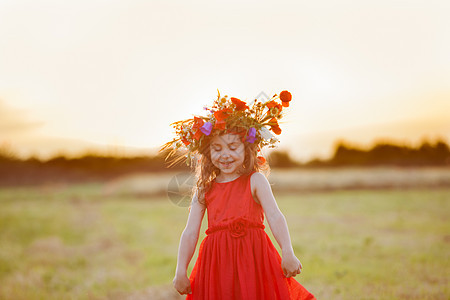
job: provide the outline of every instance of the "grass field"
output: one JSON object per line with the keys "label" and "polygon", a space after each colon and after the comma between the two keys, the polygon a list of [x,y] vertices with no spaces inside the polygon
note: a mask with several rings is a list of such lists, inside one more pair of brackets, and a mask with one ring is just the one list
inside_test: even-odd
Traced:
{"label": "grass field", "polygon": [[[188,212],[186,207],[175,206],[166,196],[150,197],[104,193],[104,186],[100,184],[46,186],[31,188],[5,188],[0,190],[0,299],[179,299],[171,284],[175,268],[179,238],[185,224]],[[450,299],[450,190],[445,188],[425,189],[338,190],[323,192],[277,193],[276,198],[287,219],[295,252],[303,263],[304,271],[297,279],[319,299]],[[204,219],[201,239],[207,225]]]}

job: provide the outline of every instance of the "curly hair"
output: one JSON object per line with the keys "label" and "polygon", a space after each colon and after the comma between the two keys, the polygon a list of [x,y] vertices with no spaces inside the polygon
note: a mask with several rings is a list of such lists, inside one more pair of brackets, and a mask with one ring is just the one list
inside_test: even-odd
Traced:
{"label": "curly hair", "polygon": [[[199,149],[200,158],[196,162],[195,167],[194,165],[197,180],[196,184],[193,188],[192,194],[197,193],[198,201],[202,204],[206,205],[206,201],[205,196],[211,189],[213,181],[220,173],[220,169],[213,164],[211,158],[211,153],[210,142],[213,137],[209,137]],[[243,164],[237,171],[239,175],[249,174],[254,171],[263,171],[267,176],[270,171],[270,167],[266,161],[262,163],[257,159],[258,145],[254,143],[244,142],[245,155]],[[218,136],[224,135],[226,133],[223,133]]]}

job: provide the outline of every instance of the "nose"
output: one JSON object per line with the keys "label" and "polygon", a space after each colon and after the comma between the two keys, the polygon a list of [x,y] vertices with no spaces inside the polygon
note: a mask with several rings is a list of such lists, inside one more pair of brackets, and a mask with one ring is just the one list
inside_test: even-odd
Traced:
{"label": "nose", "polygon": [[220,155],[222,158],[226,158],[230,156],[229,150],[228,149],[224,149],[221,153]]}

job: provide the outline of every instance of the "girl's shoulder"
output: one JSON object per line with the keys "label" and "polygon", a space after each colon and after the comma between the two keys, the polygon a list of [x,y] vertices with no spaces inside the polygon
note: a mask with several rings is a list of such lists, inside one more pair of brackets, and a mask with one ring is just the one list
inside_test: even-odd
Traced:
{"label": "girl's shoulder", "polygon": [[258,178],[261,177],[261,176],[265,178],[264,174],[260,173],[262,172],[256,171],[252,171],[254,172],[250,173],[252,181],[254,178]]}
{"label": "girl's shoulder", "polygon": [[252,191],[253,191],[261,187],[263,187],[269,185],[269,183],[265,175],[257,171],[255,171],[252,175],[251,173],[250,179]]}

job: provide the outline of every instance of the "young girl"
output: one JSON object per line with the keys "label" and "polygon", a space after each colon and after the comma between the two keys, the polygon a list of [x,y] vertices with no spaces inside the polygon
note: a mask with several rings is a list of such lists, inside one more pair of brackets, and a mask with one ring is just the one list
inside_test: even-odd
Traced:
{"label": "young girl", "polygon": [[[208,117],[198,117],[174,123],[178,137],[163,146],[162,150],[172,148],[169,157],[182,147],[187,148],[187,154],[172,161],[173,164],[187,157],[187,163],[192,165],[192,159],[197,152],[201,156],[194,164],[197,168],[198,178],[186,227],[181,235],[176,272],[173,282],[175,289],[181,294],[187,294],[187,299],[313,299],[316,298],[293,278],[302,272],[302,265],[294,253],[291,243],[286,220],[277,205],[266,177],[258,171],[268,169],[265,159],[257,154],[263,146],[273,146],[278,140],[270,133],[269,128],[276,134],[282,133],[277,120],[281,118],[283,108],[288,106],[292,96],[286,90],[266,102],[254,101],[251,108],[244,102],[236,98],[220,97],[220,92],[212,108],[204,108],[209,111]],[[189,278],[187,274],[187,269],[196,247],[204,212],[208,210],[208,223],[207,236],[201,243],[197,260]],[[264,213],[273,234],[282,250],[281,258],[264,229]]]}

